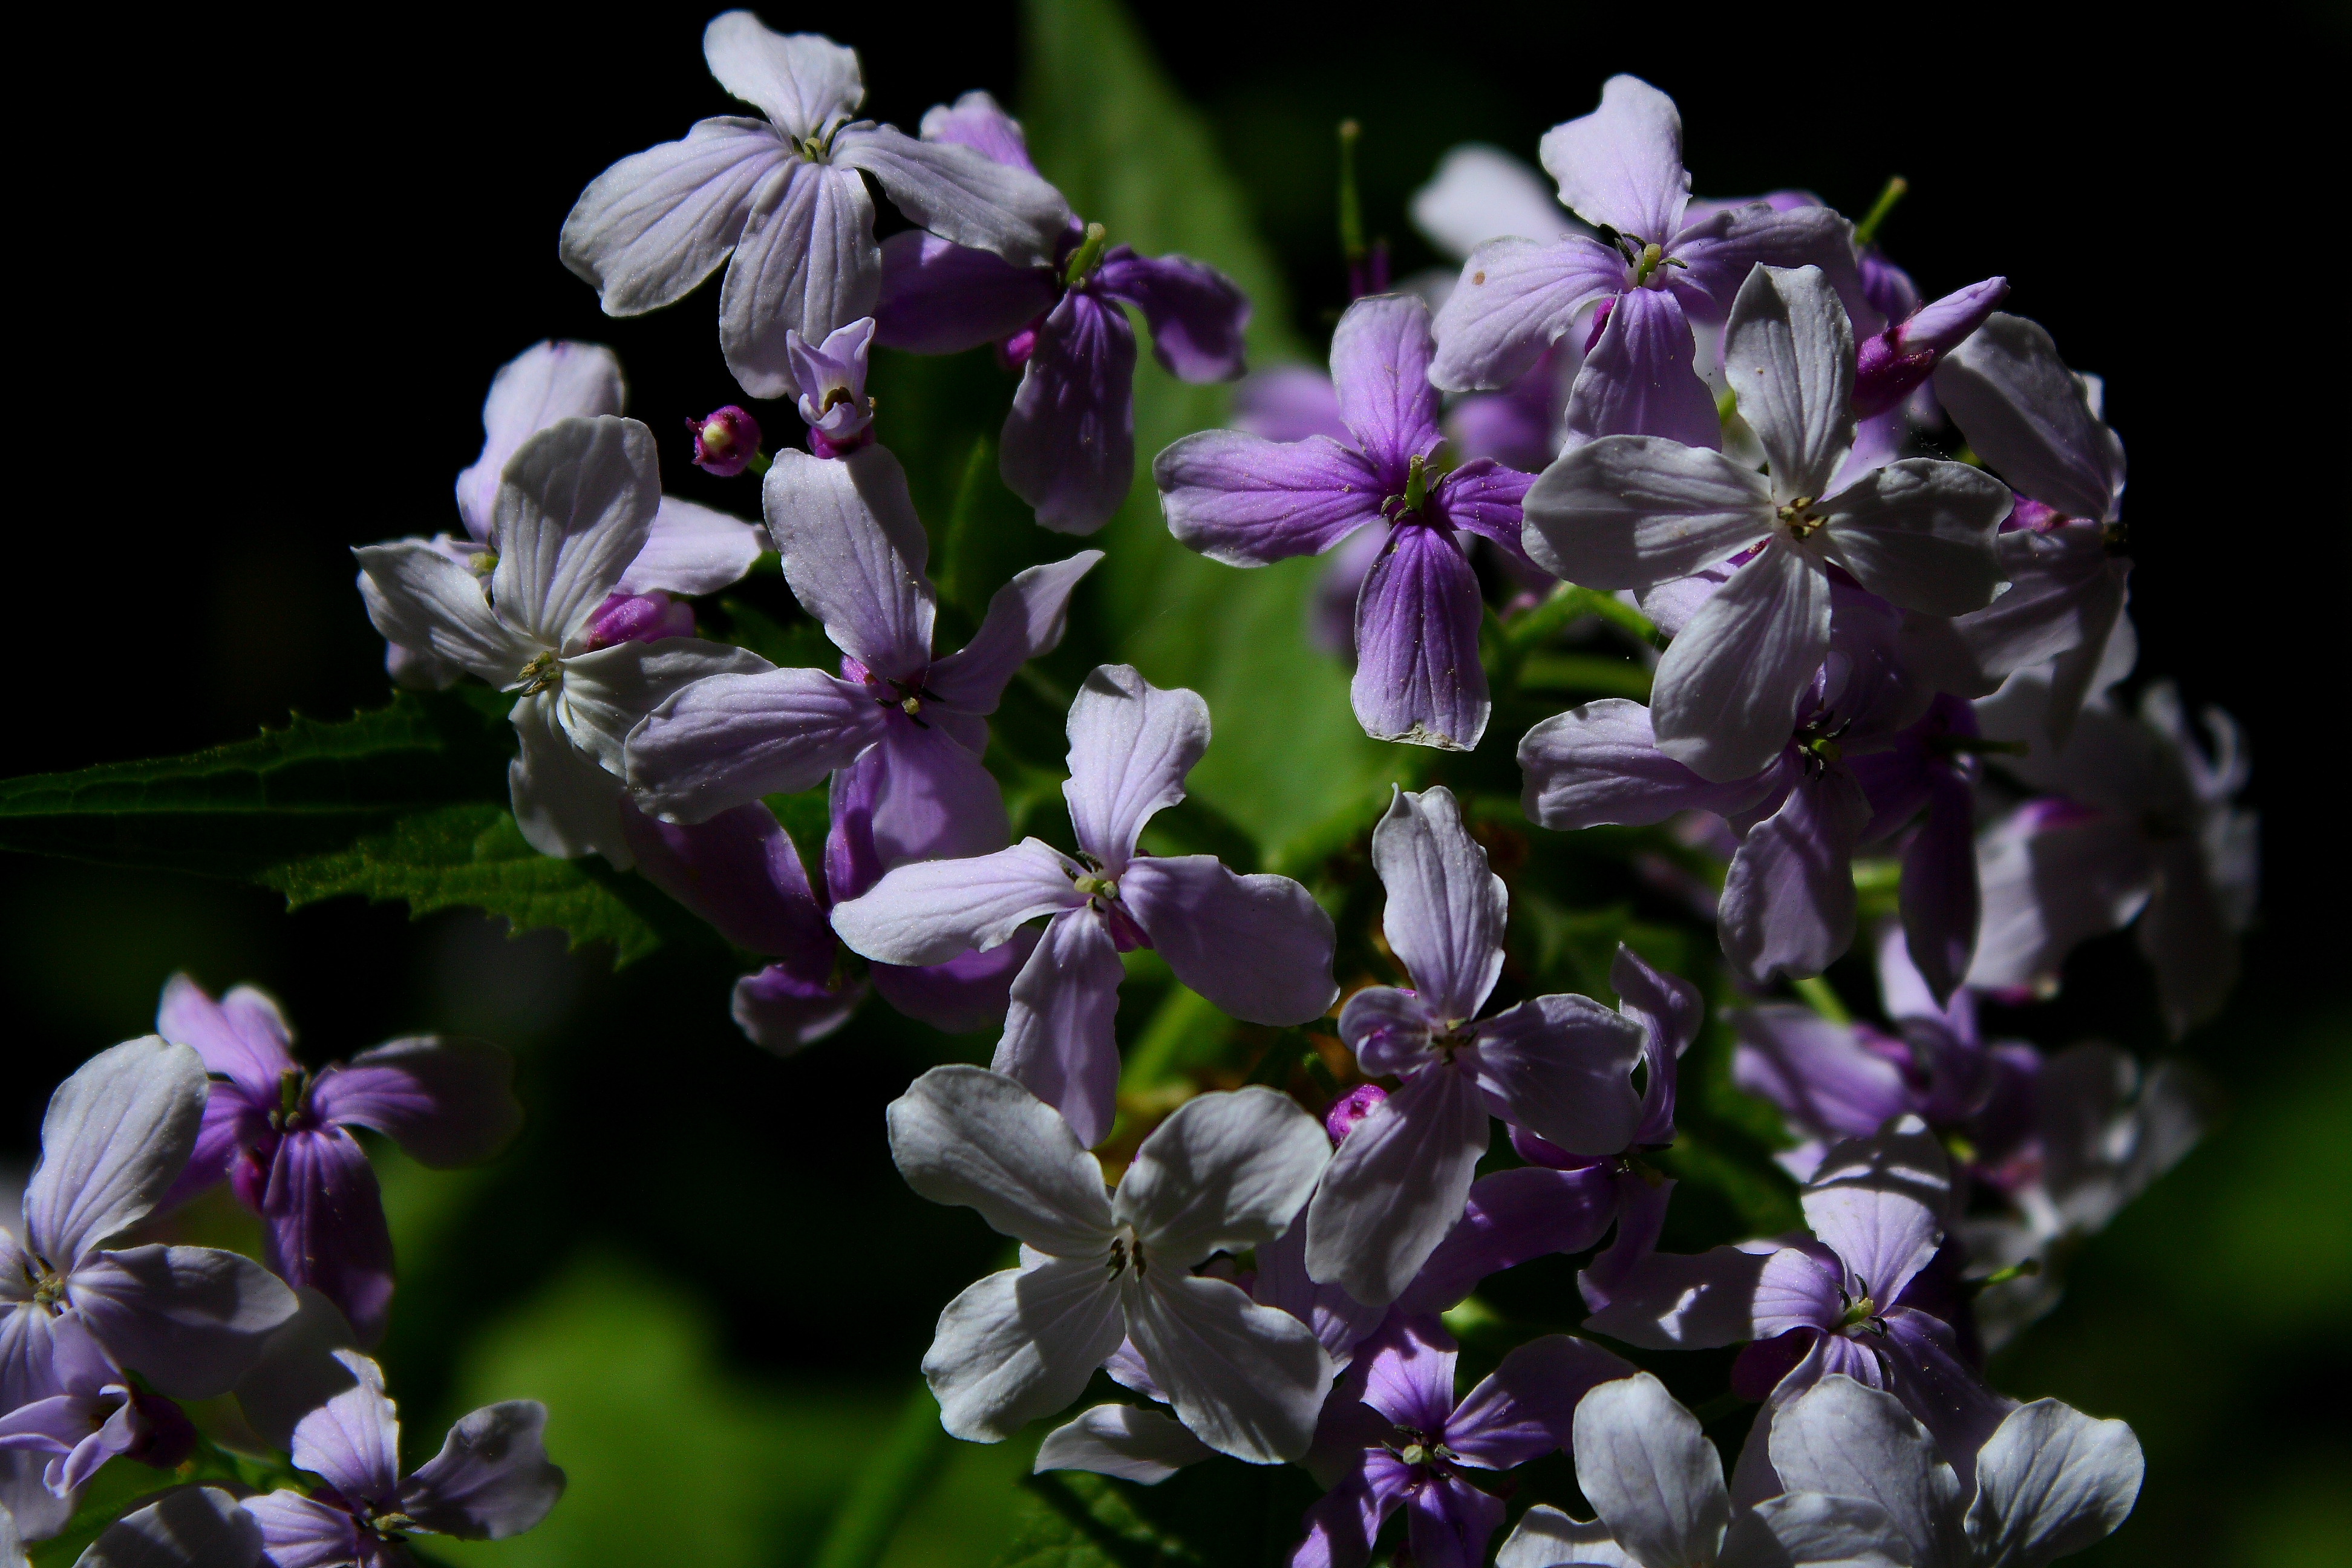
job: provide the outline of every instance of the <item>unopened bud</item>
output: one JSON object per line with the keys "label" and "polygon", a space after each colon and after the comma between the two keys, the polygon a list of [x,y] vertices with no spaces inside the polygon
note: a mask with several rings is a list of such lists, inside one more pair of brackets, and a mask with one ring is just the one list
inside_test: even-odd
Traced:
{"label": "unopened bud", "polygon": [[1349,1131],[1385,1100],[1387,1092],[1376,1084],[1366,1082],[1356,1087],[1333,1103],[1325,1115],[1327,1131],[1336,1145],[1343,1141]]}
{"label": "unopened bud", "polygon": [[669,637],[692,636],[694,628],[693,606],[656,591],[646,595],[611,595],[595,612],[583,636],[583,652],[628,641],[652,642]]}
{"label": "unopened bud", "polygon": [[733,477],[741,473],[760,453],[762,436],[759,424],[750,413],[733,405],[721,407],[701,420],[688,418],[686,422],[695,437],[694,465],[719,477]]}
{"label": "unopened bud", "polygon": [[1927,304],[1904,321],[1860,344],[1852,408],[1856,418],[1868,418],[1892,408],[1928,378],[1942,357],[1958,347],[1985,321],[2009,291],[2006,279],[1996,276]]}

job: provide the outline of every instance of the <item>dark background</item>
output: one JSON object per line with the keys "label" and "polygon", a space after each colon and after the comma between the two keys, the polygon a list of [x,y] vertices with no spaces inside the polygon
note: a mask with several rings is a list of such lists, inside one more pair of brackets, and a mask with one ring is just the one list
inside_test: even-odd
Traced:
{"label": "dark background", "polygon": [[[2090,1250],[2065,1307],[1996,1373],[2014,1394],[2056,1393],[2139,1426],[2153,1465],[2142,1512],[2098,1561],[2322,1562],[2352,1537],[2341,1411],[2352,1257],[2339,771],[2345,541],[2337,247],[2326,241],[2347,49],[2341,13],[2248,10],[2186,30],[2037,9],[1921,13],[1492,5],[1373,13],[1260,2],[1143,6],[1145,31],[1216,133],[1286,270],[1301,332],[1316,342],[1343,300],[1332,247],[1333,122],[1361,120],[1367,224],[1393,241],[1400,274],[1428,263],[1403,207],[1446,146],[1486,139],[1530,159],[1545,127],[1589,110],[1606,74],[1630,69],[1675,94],[1700,195],[1802,185],[1857,215],[1893,173],[1913,187],[1881,237],[1930,296],[1997,271],[2075,365],[2100,373],[2133,465],[2127,501],[2143,665],[2246,722],[2264,835],[2264,907],[2232,1011],[2184,1044],[2224,1085],[2233,1110],[2223,1131]],[[562,215],[598,170],[729,105],[700,66],[701,7],[645,7],[625,23],[565,8],[359,15],[342,35],[219,16],[114,27],[91,106],[57,109],[27,170],[39,205],[18,230],[20,405],[12,593],[17,662],[6,774],[175,752],[382,700],[381,647],[359,607],[345,545],[452,526],[449,482],[479,447],[478,403],[493,369],[541,336],[592,337],[618,348],[675,491],[750,512],[756,498],[688,468],[680,419],[731,399],[705,290],[667,313],[614,322],[554,258]],[[542,933],[510,945],[478,920],[335,902],[286,916],[273,896],[231,886],[0,857],[0,997],[8,1043],[0,1158],[23,1165],[48,1087],[94,1048],[145,1028],[163,977],[186,966],[214,989],[251,978],[278,994],[319,1060],[425,1026],[481,1032],[521,1052],[533,1119],[523,1149],[478,1176],[386,1181],[408,1256],[388,1362],[414,1409],[444,1414],[567,1336],[648,1366],[674,1352],[755,1469],[824,1467],[773,1454],[776,1442],[855,1448],[907,1383],[943,1292],[993,1261],[974,1226],[903,1198],[877,1135],[879,1106],[943,1046],[876,1008],[856,1036],[782,1064],[733,1035],[716,958],[668,952],[619,974]],[[824,27],[863,52],[872,114],[900,122],[975,84],[1018,100],[1019,22],[990,5],[767,19]],[[2146,978],[2109,942],[2034,1031],[2044,1042],[2148,1031]],[[787,1562],[751,1524],[697,1561]],[[30,49],[87,80],[90,38],[63,55]],[[520,1544],[496,1562],[575,1561]]]}

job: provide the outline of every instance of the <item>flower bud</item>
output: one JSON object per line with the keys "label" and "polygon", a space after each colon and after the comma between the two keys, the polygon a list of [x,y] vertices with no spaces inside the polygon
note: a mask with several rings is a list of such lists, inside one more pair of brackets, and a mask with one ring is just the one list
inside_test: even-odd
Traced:
{"label": "flower bud", "polygon": [[1895,406],[1930,376],[1940,359],[1965,341],[1992,312],[2008,292],[2006,279],[1996,276],[1924,306],[1904,321],[1860,344],[1852,410],[1857,419],[1868,418]]}
{"label": "flower bud", "polygon": [[759,424],[750,413],[733,405],[719,408],[700,421],[689,418],[686,422],[695,437],[694,463],[706,471],[723,478],[740,475],[759,453],[762,437]]}
{"label": "flower bud", "polygon": [[692,636],[694,628],[693,607],[661,592],[639,595],[613,594],[595,612],[583,636],[583,652],[627,641],[652,642],[669,637]]}
{"label": "flower bud", "polygon": [[1356,1087],[1333,1103],[1327,1112],[1325,1120],[1328,1133],[1335,1144],[1341,1142],[1349,1131],[1385,1100],[1387,1092],[1377,1084],[1367,1082]]}
{"label": "flower bud", "polygon": [[876,321],[867,316],[834,331],[821,344],[810,345],[795,331],[786,332],[786,348],[799,388],[797,411],[810,427],[810,448],[820,458],[840,457],[871,442],[872,403],[866,393],[869,349]]}

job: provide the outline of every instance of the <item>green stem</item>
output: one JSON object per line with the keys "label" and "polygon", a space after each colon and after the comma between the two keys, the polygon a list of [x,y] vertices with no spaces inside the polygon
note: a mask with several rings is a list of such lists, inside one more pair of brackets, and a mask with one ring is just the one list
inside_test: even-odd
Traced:
{"label": "green stem", "polygon": [[1360,136],[1360,124],[1352,118],[1341,121],[1338,129],[1339,150],[1339,221],[1340,247],[1344,262],[1351,268],[1360,264],[1366,254],[1356,168],[1356,147]]}
{"label": "green stem", "polygon": [[938,1405],[928,1386],[917,1386],[879,1447],[864,1467],[840,1505],[811,1563],[814,1568],[868,1568],[879,1560],[910,1505],[948,1457],[948,1437],[941,1426]]}
{"label": "green stem", "polygon": [[1098,264],[1107,246],[1107,229],[1101,223],[1089,223],[1087,227],[1080,248],[1072,258],[1066,275],[1066,283],[1074,288],[1085,280]]}
{"label": "green stem", "polygon": [[1865,246],[1873,243],[1880,227],[1908,189],[1907,180],[1899,175],[1891,176],[1869,213],[1855,228],[1853,237],[1857,246]]}
{"label": "green stem", "polygon": [[1843,1026],[1852,1023],[1852,1016],[1824,977],[1813,976],[1794,981],[1792,986],[1798,995],[1820,1016],[1832,1023]]}

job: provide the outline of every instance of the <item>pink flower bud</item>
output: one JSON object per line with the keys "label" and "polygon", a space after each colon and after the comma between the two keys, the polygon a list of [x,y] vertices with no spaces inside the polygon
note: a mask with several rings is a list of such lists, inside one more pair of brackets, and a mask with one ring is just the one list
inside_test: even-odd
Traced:
{"label": "pink flower bud", "polygon": [[1376,1084],[1367,1082],[1358,1086],[1334,1102],[1326,1114],[1326,1129],[1335,1145],[1343,1141],[1349,1131],[1385,1100],[1387,1092]]}
{"label": "pink flower bud", "polygon": [[689,418],[686,422],[695,437],[694,464],[718,477],[733,477],[742,472],[760,450],[762,436],[759,424],[750,413],[733,405],[719,408],[700,421]]}
{"label": "pink flower bud", "polygon": [[659,592],[640,595],[614,594],[595,611],[583,637],[585,652],[626,641],[652,642],[669,637],[692,636],[694,628],[693,607]]}
{"label": "pink flower bud", "polygon": [[1996,276],[1926,305],[1885,331],[1865,341],[1859,346],[1853,404],[1854,417],[1864,420],[1893,407],[1927,379],[1941,358],[1963,342],[1992,312],[2008,292],[2007,279]]}

